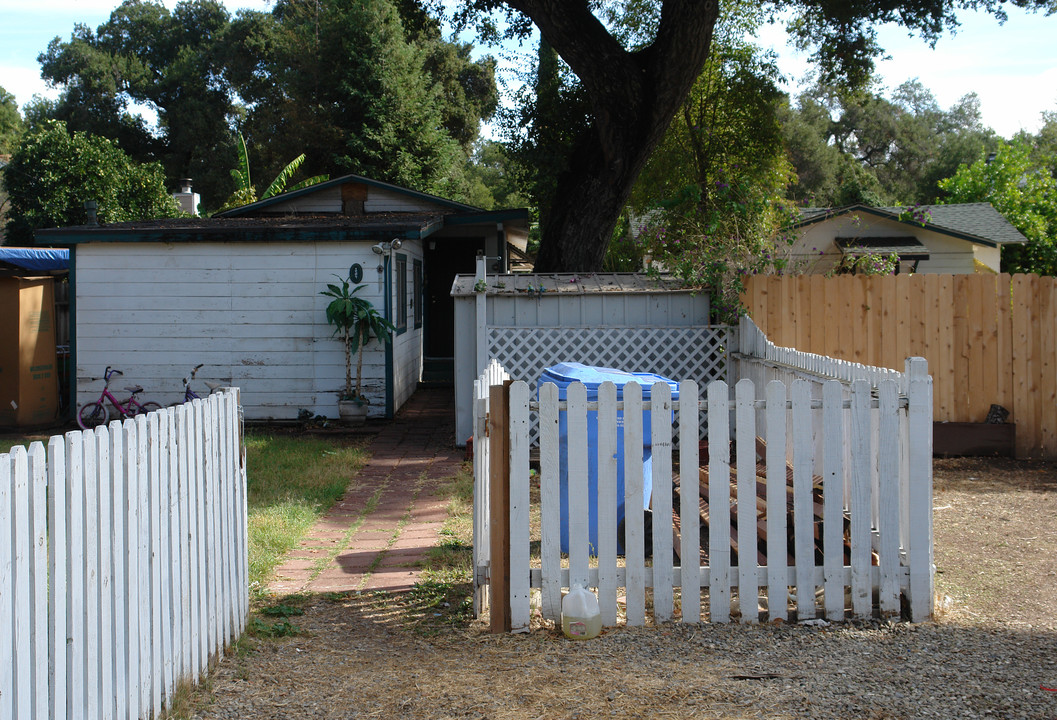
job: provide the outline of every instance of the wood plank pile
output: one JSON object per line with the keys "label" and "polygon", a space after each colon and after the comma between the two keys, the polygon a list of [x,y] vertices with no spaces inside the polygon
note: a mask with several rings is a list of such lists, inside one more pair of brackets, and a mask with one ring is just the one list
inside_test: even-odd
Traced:
{"label": "wood plank pile", "polygon": [[[756,492],[755,496],[757,535],[757,563],[762,566],[767,565],[767,523],[765,443],[761,438],[756,438]],[[708,502],[710,483],[707,446],[703,442],[701,450],[701,462],[697,492],[699,499],[701,563],[707,565],[711,524],[713,520],[710,516]],[[740,551],[738,537],[738,508],[736,467],[732,464],[729,478],[725,478],[730,496],[729,517],[719,518],[718,522],[728,523],[731,542],[731,565],[737,565]],[[814,564],[820,567],[823,563],[823,510],[822,477],[814,476],[812,480],[812,500],[814,543]],[[787,461],[786,468],[786,533],[787,565],[795,566],[793,505],[793,465]],[[844,555],[843,564],[848,566],[851,561],[849,516],[845,511],[843,518]],[[674,508],[681,508],[681,483],[673,487]],[[677,517],[675,521],[678,528],[681,523]],[[875,556],[872,564],[878,564]]]}

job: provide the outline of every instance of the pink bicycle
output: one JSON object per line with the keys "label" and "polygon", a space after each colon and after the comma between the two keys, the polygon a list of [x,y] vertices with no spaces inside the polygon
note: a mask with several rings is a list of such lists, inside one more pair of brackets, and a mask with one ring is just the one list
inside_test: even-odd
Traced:
{"label": "pink bicycle", "polygon": [[113,369],[108,365],[104,374],[105,385],[98,400],[94,402],[86,404],[79,410],[77,419],[80,427],[86,431],[108,422],[110,418],[110,414],[105,403],[108,399],[120,418],[130,418],[142,413],[147,413],[162,409],[161,404],[154,402],[139,403],[136,396],[143,391],[143,387],[138,385],[124,388],[131,393],[125,400],[119,400],[108,390],[113,375],[124,375],[121,371]]}

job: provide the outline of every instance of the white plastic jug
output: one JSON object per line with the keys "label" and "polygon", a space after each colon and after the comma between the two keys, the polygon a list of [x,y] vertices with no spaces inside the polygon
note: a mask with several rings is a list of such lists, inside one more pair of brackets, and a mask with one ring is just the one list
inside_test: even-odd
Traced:
{"label": "white plastic jug", "polygon": [[563,599],[562,604],[562,631],[568,638],[576,640],[586,640],[598,636],[601,630],[601,618],[596,595],[575,583]]}

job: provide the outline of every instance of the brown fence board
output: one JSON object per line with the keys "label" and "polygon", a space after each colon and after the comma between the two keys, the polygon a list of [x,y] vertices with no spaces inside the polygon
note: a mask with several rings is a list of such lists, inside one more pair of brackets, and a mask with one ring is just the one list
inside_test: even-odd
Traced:
{"label": "brown fence board", "polygon": [[744,301],[754,319],[775,343],[848,360],[902,370],[904,357],[925,356],[934,382],[934,417],[936,421],[983,422],[992,403],[1000,404],[1011,412],[1011,421],[1017,423],[1017,456],[1057,457],[1057,279],[1025,275],[980,275],[925,275],[856,277],[794,276],[749,279]]}

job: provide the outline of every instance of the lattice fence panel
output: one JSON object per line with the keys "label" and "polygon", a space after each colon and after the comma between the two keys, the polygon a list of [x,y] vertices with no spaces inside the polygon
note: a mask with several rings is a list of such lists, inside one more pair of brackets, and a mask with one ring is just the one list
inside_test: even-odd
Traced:
{"label": "lattice fence panel", "polygon": [[[735,328],[728,326],[692,327],[593,327],[583,328],[490,326],[488,330],[489,357],[497,359],[513,379],[521,379],[536,385],[544,368],[563,362],[578,362],[588,365],[614,368],[630,372],[652,372],[677,381],[696,380],[703,389],[707,383],[718,379],[730,383],[728,353],[734,349]],[[702,439],[707,434],[707,423],[703,411],[699,425]],[[538,423],[532,422],[533,444],[538,442]]]}

